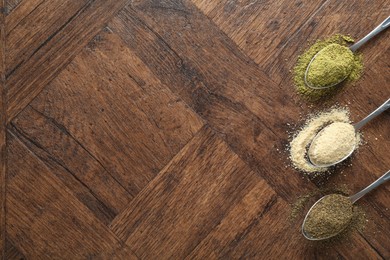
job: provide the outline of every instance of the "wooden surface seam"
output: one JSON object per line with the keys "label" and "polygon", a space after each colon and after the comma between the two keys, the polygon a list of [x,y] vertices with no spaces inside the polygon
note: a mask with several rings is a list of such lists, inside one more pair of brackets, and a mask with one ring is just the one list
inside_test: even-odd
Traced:
{"label": "wooden surface seam", "polygon": [[362,50],[366,67],[359,81],[346,87],[325,102],[308,104],[294,90],[291,71],[299,54],[313,41],[337,33],[361,37],[387,15],[386,0],[354,0],[350,3],[336,0],[297,1],[157,0],[114,1],[92,0],[0,0],[0,71],[1,75],[0,112],[0,259],[240,259],[308,258],[323,259],[390,259],[390,213],[387,209],[390,198],[390,186],[383,186],[358,202],[366,212],[367,221],[365,230],[351,232],[348,237],[326,248],[305,239],[299,231],[305,208],[296,219],[291,218],[291,210],[298,197],[323,188],[332,188],[345,183],[352,192],[359,190],[379,177],[389,166],[390,133],[388,129],[389,113],[384,113],[364,129],[364,143],[348,162],[321,179],[309,178],[291,166],[287,147],[292,134],[302,125],[307,115],[326,109],[335,104],[349,107],[352,122],[358,121],[389,97],[390,29],[369,42]]}
{"label": "wooden surface seam", "polygon": [[5,4],[5,0],[0,0],[0,66],[0,258],[3,259],[5,258],[5,251],[6,229],[6,187],[6,124],[6,102],[7,104],[6,95],[5,68]]}

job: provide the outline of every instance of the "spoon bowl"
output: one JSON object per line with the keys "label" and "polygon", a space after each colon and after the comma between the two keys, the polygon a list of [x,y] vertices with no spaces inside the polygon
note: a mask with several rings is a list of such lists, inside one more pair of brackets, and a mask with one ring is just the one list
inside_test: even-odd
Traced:
{"label": "spoon bowl", "polygon": [[329,85],[323,86],[316,86],[310,83],[309,79],[308,81],[308,76],[312,63],[316,60],[317,56],[321,54],[326,48],[326,47],[316,53],[310,61],[305,71],[304,78],[305,85],[312,89],[316,89],[317,90],[330,88],[339,84],[345,80],[346,79],[347,79],[350,73],[346,74],[345,77],[334,83]]}
{"label": "spoon bowl", "polygon": [[[359,136],[356,128],[348,123],[340,122],[335,122],[325,127],[320,131],[317,134],[312,140],[310,144],[309,148],[307,152],[308,158],[312,165],[319,167],[329,167],[339,163],[347,159],[353,153],[357,146]],[[319,142],[324,135],[328,137],[327,141],[330,145],[321,146],[324,147],[317,152],[315,152]],[[342,157],[338,156],[331,161],[325,159],[323,155],[336,154],[341,153]],[[333,126],[338,127],[335,125],[346,125],[346,129],[345,126],[337,131],[341,136],[334,134],[334,131],[330,130]],[[329,140],[329,132],[326,134],[327,129],[331,131],[334,138],[333,141]],[[320,154],[319,159],[315,154]],[[346,147],[342,147],[346,145]],[[337,148],[334,150],[332,149]]]}
{"label": "spoon bowl", "polygon": [[[312,140],[307,151],[308,160],[313,166],[322,168],[323,167],[330,167],[335,165],[345,160],[352,155],[352,154],[356,148],[356,142],[355,144],[351,149],[349,153],[346,153],[345,157],[342,158],[336,161],[329,164],[320,164],[316,163],[310,155],[310,151],[311,151],[313,145],[317,139],[326,128],[330,126],[330,124],[319,131],[315,137]],[[362,120],[354,125],[355,135],[356,139],[358,133],[361,128],[373,119],[385,111],[389,108],[390,108],[390,98],[386,101],[380,106],[366,117]]]}
{"label": "spoon bowl", "polygon": [[[347,198],[351,201],[351,205],[352,205],[362,197],[374,189],[381,185],[390,180],[390,170],[389,170],[379,178],[371,184],[359,192]],[[314,237],[307,233],[305,229],[305,225],[307,221],[308,217],[312,211],[318,204],[320,202],[324,199],[330,196],[331,195],[326,195],[313,204],[313,205],[309,210],[305,217],[302,225],[301,230],[302,233],[305,238],[312,241],[316,241],[328,239],[337,235],[341,233],[348,226],[348,222],[344,228],[339,229],[338,232],[333,233],[333,234],[323,237]]]}
{"label": "spoon bowl", "polygon": [[[390,16],[389,16],[373,30],[368,34],[360,40],[348,48],[353,52],[356,52],[359,48],[375,36],[390,26]],[[309,69],[312,64],[312,63],[317,57],[325,48],[315,54],[308,65],[305,72],[304,77],[304,81],[307,87],[318,90],[319,89],[325,89],[330,88],[339,84],[345,80],[350,75],[346,75],[343,79],[341,79],[337,82],[324,86],[315,86],[308,81],[307,78],[308,73]]]}
{"label": "spoon bowl", "polygon": [[[314,203],[312,207],[311,207],[306,215],[301,228],[302,233],[305,238],[312,241],[316,241],[328,239],[333,237],[337,235],[343,231],[348,225],[349,222],[341,229],[339,231],[329,235],[321,237],[314,237],[309,234],[305,229],[305,225],[308,217],[314,208],[323,200],[327,198],[332,195],[328,195],[324,196]],[[351,202],[351,207],[352,205],[352,200]]]}

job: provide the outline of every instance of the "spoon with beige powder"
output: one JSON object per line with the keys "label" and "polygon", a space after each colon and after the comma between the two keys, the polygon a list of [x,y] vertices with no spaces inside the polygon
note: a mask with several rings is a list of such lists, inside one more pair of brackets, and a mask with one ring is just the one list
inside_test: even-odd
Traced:
{"label": "spoon with beige powder", "polygon": [[390,170],[373,183],[361,191],[349,197],[339,194],[331,194],[323,197],[316,202],[309,210],[304,220],[302,227],[302,233],[305,238],[309,240],[321,240],[330,238],[336,236],[348,226],[353,216],[353,204],[366,194],[377,187],[390,179]]}
{"label": "spoon with beige powder", "polygon": [[348,158],[353,152],[359,142],[359,137],[358,133],[361,128],[373,119],[389,108],[390,108],[390,99],[389,99],[365,118],[354,125],[344,122],[335,122],[323,128],[313,139],[309,147],[307,154],[310,162],[317,167],[327,167],[332,166],[341,162]]}

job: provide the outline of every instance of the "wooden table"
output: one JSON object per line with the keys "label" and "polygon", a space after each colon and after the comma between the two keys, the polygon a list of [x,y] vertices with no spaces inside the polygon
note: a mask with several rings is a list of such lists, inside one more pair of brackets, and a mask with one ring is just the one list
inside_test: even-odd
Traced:
{"label": "wooden table", "polygon": [[[318,189],[319,185],[291,167],[286,150],[290,132],[299,128],[307,114],[325,109],[335,104],[348,105],[353,120],[358,120],[390,97],[390,31],[386,31],[363,48],[365,69],[360,81],[345,88],[331,100],[314,104],[306,103],[294,90],[290,73],[298,56],[311,41],[338,33],[349,34],[359,39],[390,14],[389,2],[385,0],[318,1],[190,0],[93,0],[2,0],[1,5],[1,125],[0,130],[1,158],[1,223],[0,250],[4,259],[182,259],[186,257],[198,259],[230,258],[263,259],[337,258],[358,259],[390,258],[390,186],[386,185],[361,200],[369,220],[364,231],[354,232],[346,239],[326,248],[305,240],[299,230],[303,215],[290,221],[291,205],[299,196]],[[386,112],[363,130],[365,143],[347,166],[337,169],[323,185],[348,184],[351,190],[357,191],[374,180],[390,168],[390,113]]]}

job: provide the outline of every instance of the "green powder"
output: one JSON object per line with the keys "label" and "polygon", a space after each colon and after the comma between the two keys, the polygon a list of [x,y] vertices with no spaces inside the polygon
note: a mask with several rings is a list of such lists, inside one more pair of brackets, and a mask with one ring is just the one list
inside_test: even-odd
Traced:
{"label": "green powder", "polygon": [[353,207],[351,202],[349,198],[345,196],[338,194],[332,194],[325,197],[318,202],[311,210],[307,218],[304,226],[304,230],[312,237],[318,239],[327,238],[333,236],[337,234],[346,228],[350,222],[353,216]]}
{"label": "green powder", "polygon": [[312,86],[317,88],[321,88],[333,85],[338,83],[347,78],[353,69],[354,55],[351,50],[347,47],[337,44],[330,44],[320,51],[315,58],[311,64],[308,70],[307,75],[307,82]]}
{"label": "green powder", "polygon": [[[353,54],[353,56],[345,60],[349,65],[345,65],[343,61],[341,66],[337,66],[333,63],[331,64],[329,57],[333,56],[333,55],[342,53],[342,57],[349,56],[345,46],[355,41],[351,37],[340,35],[336,35],[324,40],[319,40],[316,42],[307,50],[303,54],[299,56],[297,63],[294,68],[294,82],[296,86],[297,92],[310,101],[316,101],[326,96],[330,96],[336,93],[345,82],[351,82],[359,79],[363,68],[362,55],[358,54]],[[349,74],[343,83],[340,84],[335,87],[323,89],[312,89],[306,86],[304,79],[307,67],[314,56],[326,47],[323,57],[319,60],[317,65],[314,64],[314,70],[310,71],[309,83],[323,86],[330,82],[334,82],[336,78],[344,77],[349,71]],[[322,66],[320,62],[326,60],[327,62],[327,66]],[[329,70],[336,68],[336,73],[334,70],[331,74]],[[320,75],[327,75],[323,77],[317,77]],[[315,60],[320,56],[319,54]]]}
{"label": "green powder", "polygon": [[[338,194],[348,196],[347,194],[351,194],[350,188],[346,185],[339,185],[335,186],[331,185],[331,186],[318,189],[308,193],[299,196],[291,206],[291,210],[290,221],[295,224],[297,219],[303,219],[309,209],[317,200],[325,195],[334,194]],[[324,240],[316,241],[316,246],[325,247],[325,248],[332,247],[336,244],[343,240],[347,240],[351,237],[351,233],[356,231],[363,232],[365,228],[368,221],[368,217],[364,211],[363,207],[355,204],[353,207],[353,215],[351,220],[348,224],[346,228],[338,235],[329,239]]]}
{"label": "green powder", "polygon": [[326,195],[333,194],[340,194],[344,195],[352,193],[351,192],[350,188],[346,185],[336,185],[338,186],[324,187],[323,187],[305,194],[298,196],[295,201],[291,206],[291,209],[290,220],[294,220],[299,216],[303,217],[304,215],[302,214],[306,214],[309,209],[313,204],[315,202],[322,197]]}

